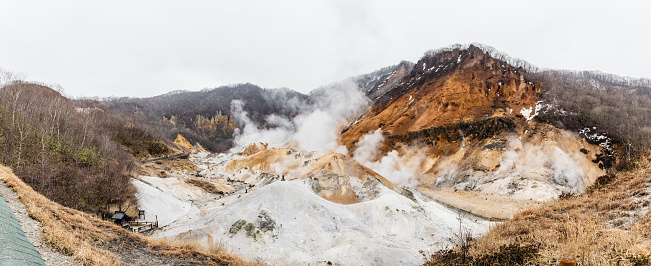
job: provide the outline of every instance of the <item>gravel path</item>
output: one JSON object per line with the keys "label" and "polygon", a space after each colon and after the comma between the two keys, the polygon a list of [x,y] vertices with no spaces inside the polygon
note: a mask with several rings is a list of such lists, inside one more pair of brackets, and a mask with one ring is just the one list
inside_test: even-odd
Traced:
{"label": "gravel path", "polygon": [[29,217],[26,207],[20,201],[15,193],[9,188],[8,188],[4,182],[0,181],[0,194],[7,200],[8,204],[13,211],[23,230],[27,238],[36,248],[47,265],[79,265],[71,256],[64,255],[42,240],[42,235],[41,224],[37,221]]}

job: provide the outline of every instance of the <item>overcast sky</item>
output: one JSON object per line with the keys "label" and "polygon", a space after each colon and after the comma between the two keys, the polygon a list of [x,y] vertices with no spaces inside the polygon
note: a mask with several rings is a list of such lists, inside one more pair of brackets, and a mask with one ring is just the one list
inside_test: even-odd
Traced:
{"label": "overcast sky", "polygon": [[27,80],[60,85],[67,96],[153,96],[176,90],[198,90],[230,84],[250,82],[266,88],[285,87],[306,93],[322,85],[396,64],[403,60],[415,62],[427,51],[457,43],[480,42],[541,67],[580,70],[596,70],[626,76],[651,78],[651,5],[646,1],[452,1],[315,1],[311,0],[283,1],[201,1],[197,0],[105,1],[0,0],[0,69],[24,75]]}

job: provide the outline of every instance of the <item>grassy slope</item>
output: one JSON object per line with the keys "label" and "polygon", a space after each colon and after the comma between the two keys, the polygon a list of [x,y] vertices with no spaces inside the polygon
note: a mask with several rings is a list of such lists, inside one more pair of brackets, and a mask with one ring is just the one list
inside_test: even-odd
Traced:
{"label": "grassy slope", "polygon": [[651,212],[646,212],[651,204],[651,162],[648,155],[641,158],[633,169],[617,173],[612,180],[603,180],[605,184],[594,186],[581,195],[565,198],[521,212],[512,219],[495,226],[487,234],[466,244],[467,249],[459,245],[453,250],[442,251],[432,256],[426,265],[477,265],[534,264],[557,265],[562,258],[573,258],[581,265],[648,265],[651,257]]}
{"label": "grassy slope", "polygon": [[145,254],[149,256],[154,256],[183,259],[188,263],[193,263],[209,265],[254,265],[236,256],[229,254],[220,247],[215,247],[208,249],[202,248],[196,243],[171,243],[164,240],[157,240],[129,232],[120,227],[80,211],[62,206],[46,198],[35,191],[13,174],[9,168],[0,165],[0,179],[16,192],[20,200],[26,205],[29,215],[41,223],[44,239],[64,254],[69,254],[81,263],[87,265],[121,265],[124,261],[124,254]]}

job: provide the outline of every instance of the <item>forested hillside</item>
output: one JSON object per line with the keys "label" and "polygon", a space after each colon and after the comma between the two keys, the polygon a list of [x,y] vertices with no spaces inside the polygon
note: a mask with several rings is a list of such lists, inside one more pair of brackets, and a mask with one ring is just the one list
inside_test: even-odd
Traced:
{"label": "forested hillside", "polygon": [[149,98],[127,98],[109,99],[102,102],[104,106],[121,112],[142,124],[151,126],[169,139],[174,139],[179,132],[192,143],[198,142],[204,147],[212,151],[224,151],[231,147],[232,139],[234,131],[237,126],[231,111],[231,104],[233,100],[241,100],[244,104],[243,109],[252,120],[263,127],[274,127],[266,121],[267,116],[273,114],[286,117],[293,117],[299,112],[300,108],[308,103],[308,96],[288,89],[265,89],[247,83],[194,92],[188,91],[179,91]]}
{"label": "forested hillside", "polygon": [[151,131],[136,126],[127,118],[113,113],[90,101],[73,101],[64,97],[58,92],[44,85],[15,80],[7,73],[3,73],[3,79],[0,85],[0,164],[11,167],[18,176],[40,193],[62,205],[93,213],[102,213],[108,210],[109,206],[125,207],[133,202],[135,190],[130,182],[130,175],[136,166],[135,157],[158,156],[170,152],[168,146]]}
{"label": "forested hillside", "polygon": [[567,71],[549,70],[527,75],[528,77],[543,83],[543,90],[537,119],[563,129],[568,129],[579,133],[589,142],[610,148],[621,159],[620,163],[627,163],[634,155],[644,151],[651,146],[651,80],[627,78],[599,72],[585,71]]}

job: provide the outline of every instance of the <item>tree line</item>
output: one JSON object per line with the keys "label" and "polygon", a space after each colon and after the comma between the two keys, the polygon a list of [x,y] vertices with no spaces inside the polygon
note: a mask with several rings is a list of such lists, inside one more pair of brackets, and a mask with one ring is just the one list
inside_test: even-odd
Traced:
{"label": "tree line", "polygon": [[274,127],[266,122],[267,116],[271,114],[287,117],[293,117],[309,102],[308,96],[288,89],[266,89],[247,83],[226,86],[200,91],[177,92],[148,98],[117,98],[101,100],[102,105],[108,109],[115,110],[141,124],[149,126],[166,138],[173,140],[179,133],[192,143],[198,143],[209,150],[215,152],[222,152],[231,148],[234,129],[240,125],[236,125],[231,112],[231,102],[236,99],[245,102],[244,109],[252,120],[262,127]]}
{"label": "tree line", "polygon": [[[135,189],[130,182],[130,177],[137,165],[133,155],[147,156],[169,152],[168,148],[160,139],[109,110],[90,105],[91,100],[83,106],[83,102],[76,102],[65,97],[59,92],[44,85],[22,81],[9,73],[0,72],[0,163],[12,168],[15,174],[41,194],[63,205],[92,213],[100,214],[107,211],[110,206],[123,206],[135,203]],[[133,143],[131,148],[124,142]],[[81,103],[82,107],[74,106]],[[136,144],[143,147],[135,148]]]}
{"label": "tree line", "polygon": [[485,53],[496,59],[503,61],[517,68],[521,68],[530,73],[534,73],[543,71],[544,70],[522,59],[513,57],[507,54],[502,52],[491,46],[479,43],[474,43],[470,44],[456,44],[436,49],[429,50],[423,55],[428,56],[433,56],[442,52],[450,52],[456,50],[462,50],[474,48],[477,48],[481,50]]}
{"label": "tree line", "polygon": [[541,72],[526,74],[527,79],[543,82],[543,89],[541,99],[543,103],[551,106],[551,110],[543,112],[536,117],[539,121],[547,122],[560,128],[572,130],[576,132],[586,128],[590,128],[590,134],[598,134],[607,136],[612,139],[612,144],[624,153],[622,158],[629,159],[638,153],[651,147],[651,82],[646,79],[635,79],[591,71],[579,71],[547,70]]}

